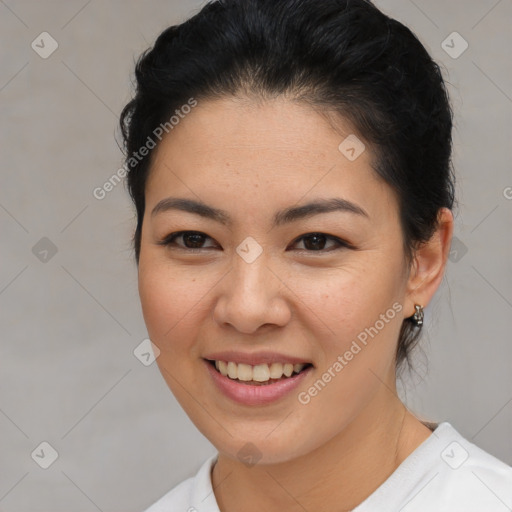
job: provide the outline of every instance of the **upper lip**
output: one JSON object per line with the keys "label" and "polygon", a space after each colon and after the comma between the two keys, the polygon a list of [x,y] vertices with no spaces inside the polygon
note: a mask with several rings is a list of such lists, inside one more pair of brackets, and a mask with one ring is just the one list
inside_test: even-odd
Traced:
{"label": "upper lip", "polygon": [[264,351],[251,353],[239,351],[224,351],[207,354],[209,355],[202,356],[208,360],[213,360],[246,364],[254,366],[260,364],[284,363],[299,364],[313,364],[303,358],[302,358],[271,351]]}

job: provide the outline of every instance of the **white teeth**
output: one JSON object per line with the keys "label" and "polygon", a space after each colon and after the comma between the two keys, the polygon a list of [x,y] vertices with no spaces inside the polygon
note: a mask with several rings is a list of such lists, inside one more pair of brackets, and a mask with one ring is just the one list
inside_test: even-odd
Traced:
{"label": "white teeth", "polygon": [[266,382],[272,379],[279,379],[283,377],[290,377],[294,374],[300,373],[306,365],[301,363],[297,364],[285,363],[259,364],[254,366],[242,363],[238,364],[234,362],[227,362],[219,360],[214,362],[216,368],[223,376],[227,376],[231,379],[237,379],[246,382],[252,381],[259,382]]}
{"label": "white teeth", "polygon": [[[246,364],[239,364],[238,363],[237,368],[238,379],[242,381],[249,381],[253,380],[253,371],[251,366]],[[230,378],[232,378],[231,376],[230,374]]]}
{"label": "white teeth", "polygon": [[259,382],[264,382],[269,380],[270,378],[270,372],[268,364],[261,364],[254,366],[252,369],[252,380]]}
{"label": "white teeth", "polygon": [[283,365],[283,372],[286,377],[290,377],[292,374],[294,370],[293,364],[287,363]]}
{"label": "white teeth", "polygon": [[270,366],[270,378],[277,379],[282,377],[283,373],[283,364],[279,363],[272,363]]}
{"label": "white teeth", "polygon": [[217,364],[218,362],[218,369],[220,373],[224,376],[228,376],[227,363],[223,361],[216,361]]}
{"label": "white teeth", "polygon": [[237,379],[238,377],[238,366],[236,363],[232,362],[228,362],[227,366],[228,374],[229,378],[233,379]]}

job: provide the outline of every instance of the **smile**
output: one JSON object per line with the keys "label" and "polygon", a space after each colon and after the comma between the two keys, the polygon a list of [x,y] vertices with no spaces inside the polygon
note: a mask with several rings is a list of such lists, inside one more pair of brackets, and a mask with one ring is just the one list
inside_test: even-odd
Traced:
{"label": "smile", "polygon": [[264,364],[251,365],[229,361],[215,360],[213,364],[220,374],[231,379],[254,385],[268,384],[274,381],[284,378],[288,378],[295,374],[300,373],[309,364],[304,364],[300,363],[296,364],[275,362],[270,364]]}
{"label": "smile", "polygon": [[205,360],[206,367],[214,384],[214,388],[224,396],[240,404],[255,406],[269,404],[291,394],[313,369],[313,365],[309,363],[281,363],[277,362],[252,365],[219,360]]}

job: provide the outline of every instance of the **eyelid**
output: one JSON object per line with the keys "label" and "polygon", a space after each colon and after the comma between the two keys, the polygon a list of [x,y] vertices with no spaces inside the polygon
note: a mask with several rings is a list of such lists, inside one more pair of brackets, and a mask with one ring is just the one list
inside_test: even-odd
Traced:
{"label": "eyelid", "polygon": [[292,246],[294,245],[303,239],[315,235],[320,235],[324,237],[329,241],[333,241],[337,243],[337,247],[329,249],[324,249],[316,251],[312,250],[303,249],[299,249],[300,253],[315,254],[322,254],[329,253],[336,250],[346,248],[355,248],[351,244],[344,240],[336,236],[327,233],[321,232],[309,232],[301,235],[294,240],[291,244]]}
{"label": "eyelid", "polygon": [[[336,242],[338,246],[327,250],[323,249],[315,251],[316,250],[298,249],[298,252],[310,254],[325,254],[340,249],[356,249],[353,245],[346,241],[336,236],[321,232],[307,232],[294,239],[294,241],[289,245],[294,245],[303,239],[315,235],[319,235],[323,236],[328,240]],[[203,232],[191,230],[184,230],[180,231],[174,232],[166,236],[156,244],[175,249],[176,248],[181,250],[195,252],[202,251],[214,248],[212,247],[189,248],[175,244],[176,239],[185,234],[196,234],[204,236],[207,239],[213,240],[213,238]]]}
{"label": "eyelid", "polygon": [[188,234],[195,234],[204,236],[208,239],[213,240],[213,238],[203,232],[191,230],[184,230],[180,231],[174,232],[166,236],[161,240],[156,243],[159,245],[180,249],[187,251],[191,251],[195,252],[200,251],[207,249],[211,249],[211,247],[203,248],[205,247],[197,248],[190,248],[182,246],[175,244],[175,239],[183,235]]}

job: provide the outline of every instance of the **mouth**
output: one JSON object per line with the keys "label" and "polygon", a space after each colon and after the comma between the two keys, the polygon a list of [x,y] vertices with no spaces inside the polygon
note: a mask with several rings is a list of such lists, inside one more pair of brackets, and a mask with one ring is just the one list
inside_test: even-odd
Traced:
{"label": "mouth", "polygon": [[283,363],[277,362],[252,365],[243,363],[237,363],[232,361],[214,360],[205,359],[206,362],[219,374],[237,383],[252,386],[266,386],[291,379],[304,372],[313,366],[311,363]]}
{"label": "mouth", "polygon": [[276,402],[281,403],[285,398],[293,395],[294,390],[305,383],[308,376],[314,369],[314,364],[298,361],[281,363],[276,361],[273,354],[270,361],[266,363],[261,362],[261,356],[251,362],[258,364],[248,364],[247,360],[252,358],[246,356],[246,363],[237,363],[220,359],[203,359],[206,369],[209,374],[214,389],[229,400],[245,406],[264,406]]}

